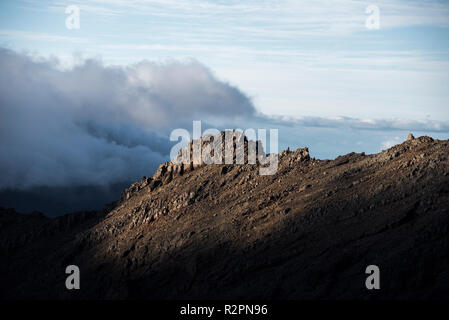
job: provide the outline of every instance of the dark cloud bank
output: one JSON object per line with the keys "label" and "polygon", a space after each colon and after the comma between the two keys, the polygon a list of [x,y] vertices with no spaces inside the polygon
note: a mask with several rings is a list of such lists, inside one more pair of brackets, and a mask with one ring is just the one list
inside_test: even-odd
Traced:
{"label": "dark cloud bank", "polygon": [[[182,63],[176,62],[157,64],[145,61],[126,67],[105,66],[97,60],[87,60],[68,70],[60,70],[57,60],[37,59],[5,49],[0,48],[0,206],[8,206],[27,211],[38,209],[53,215],[70,211],[97,208],[117,198],[123,187],[145,175],[151,175],[160,163],[168,160],[170,148],[175,143],[168,140],[170,132],[177,127],[191,130],[193,120],[201,120],[220,129],[241,127],[249,122],[272,127],[351,127],[365,129],[375,129],[378,125],[395,129],[396,123],[385,121],[369,122],[348,118],[331,119],[315,118],[294,119],[278,117],[267,117],[257,112],[249,98],[237,88],[217,79],[209,69],[194,61]],[[433,131],[449,131],[448,123],[430,122],[407,123],[399,124],[399,128],[414,126]]]}

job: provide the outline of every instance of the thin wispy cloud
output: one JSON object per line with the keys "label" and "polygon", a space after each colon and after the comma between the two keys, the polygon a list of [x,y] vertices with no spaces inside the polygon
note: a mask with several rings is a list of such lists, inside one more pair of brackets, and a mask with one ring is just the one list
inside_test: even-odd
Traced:
{"label": "thin wispy cloud", "polygon": [[304,117],[294,118],[296,117],[270,115],[266,117],[271,124],[278,124],[284,126],[318,127],[327,128],[337,128],[365,130],[373,130],[380,131],[384,130],[389,131],[405,131],[409,130],[414,131],[437,132],[449,133],[449,121],[427,120],[394,119],[363,119],[340,116],[341,117]]}
{"label": "thin wispy cloud", "polygon": [[12,30],[0,30],[0,37],[16,38],[20,38],[28,40],[44,42],[68,42],[73,43],[84,44],[89,43],[87,39],[81,37],[71,36],[59,35],[48,33],[28,31]]}
{"label": "thin wispy cloud", "polygon": [[[421,25],[449,26],[449,10],[446,3],[438,1],[429,1],[424,5],[418,1],[376,1],[372,3],[364,1],[349,1],[343,0],[337,1],[327,0],[300,2],[293,0],[264,0],[228,1],[224,2],[203,0],[195,1],[168,1],[146,0],[114,1],[93,0],[89,1],[75,0],[70,4],[78,5],[86,11],[97,14],[118,15],[125,13],[152,16],[160,16],[178,18],[192,18],[219,19],[219,22],[226,23],[232,28],[232,22],[238,21],[236,28],[245,26],[247,32],[252,30],[257,33],[261,33],[261,28],[248,27],[253,23],[264,23],[263,30],[268,32],[270,24],[282,27],[272,31],[290,31],[297,35],[298,30],[306,30],[317,35],[324,30],[331,33],[354,32],[363,30],[363,23],[366,17],[365,10],[370,3],[382,8],[382,25],[387,28]],[[47,6],[49,10],[59,10],[68,4],[64,1],[54,1]],[[243,16],[246,18],[243,22],[239,19]]]}

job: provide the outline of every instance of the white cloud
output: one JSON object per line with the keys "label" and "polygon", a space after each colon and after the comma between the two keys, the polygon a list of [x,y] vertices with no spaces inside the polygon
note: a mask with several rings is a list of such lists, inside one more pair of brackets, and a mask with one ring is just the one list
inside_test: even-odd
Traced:
{"label": "white cloud", "polygon": [[[245,28],[246,32],[260,32],[261,28],[253,28],[253,24],[278,25],[277,29],[264,28],[264,32],[289,32],[294,35],[300,30],[306,30],[308,34],[319,35],[323,32],[334,34],[350,33],[358,31],[364,28],[364,22],[367,16],[365,9],[368,5],[373,3],[361,1],[339,0],[300,1],[294,0],[269,0],[221,1],[217,2],[205,0],[112,0],[108,1],[100,0],[74,0],[70,3],[78,5],[88,12],[107,15],[128,14],[150,15],[177,18],[187,18],[206,19],[212,17],[223,23],[228,23],[227,27]],[[439,1],[428,1],[424,6],[420,1],[400,0],[377,0],[374,4],[380,8],[381,20],[381,28],[387,28],[420,25],[449,26],[449,8],[446,4]],[[48,8],[52,10],[59,10],[68,4],[64,1],[56,1]],[[240,20],[245,17],[244,23]]]}
{"label": "white cloud", "polygon": [[133,180],[150,173],[162,162],[168,158],[169,150],[168,134],[174,127],[191,127],[191,121],[198,118],[204,121],[225,118],[229,120],[251,116],[255,110],[250,100],[238,89],[216,79],[207,68],[196,62],[159,64],[143,62],[123,68],[115,67],[106,67],[97,61],[86,60],[70,69],[62,71],[57,68],[54,61],[41,59],[37,62],[29,57],[0,48],[0,169],[2,176],[0,187],[23,188],[38,186],[104,185]]}
{"label": "white cloud", "polygon": [[[363,119],[339,116],[341,117],[302,117],[280,116],[272,115],[266,117],[270,123],[278,123],[284,125],[308,127],[338,128],[364,130],[373,130],[380,131],[384,130],[389,131],[396,131],[394,130],[407,131],[444,132],[449,132],[449,121],[427,120],[394,119]],[[399,137],[395,137],[395,139],[400,139]]]}
{"label": "white cloud", "polygon": [[399,137],[395,137],[392,139],[388,139],[390,140],[384,141],[381,144],[382,151],[390,148],[394,146],[403,142]]}
{"label": "white cloud", "polygon": [[47,33],[40,32],[26,31],[12,30],[8,30],[2,29],[0,32],[0,37],[7,38],[19,38],[36,41],[53,42],[61,42],[79,43],[79,44],[88,42],[88,40],[80,37],[64,36]]}

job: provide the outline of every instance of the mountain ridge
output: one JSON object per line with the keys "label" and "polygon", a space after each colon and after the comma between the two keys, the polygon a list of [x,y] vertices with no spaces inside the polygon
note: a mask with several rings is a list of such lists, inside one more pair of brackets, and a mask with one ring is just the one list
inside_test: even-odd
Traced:
{"label": "mountain ridge", "polygon": [[[377,154],[352,153],[329,160],[311,159],[307,147],[279,153],[279,168],[274,176],[260,176],[257,170],[260,164],[225,165],[202,165],[190,170],[180,170],[166,162],[151,178],[144,177],[124,191],[120,201],[99,212],[69,214],[53,220],[39,215],[24,216],[4,209],[0,211],[0,240],[2,287],[0,294],[3,298],[74,299],[96,298],[203,299],[394,299],[447,298],[449,293],[448,261],[449,183],[449,140],[435,140],[429,137],[412,138]],[[65,265],[77,264],[81,271],[82,290],[70,291],[64,288]],[[369,291],[365,287],[365,267],[372,264],[380,266],[382,290]]]}

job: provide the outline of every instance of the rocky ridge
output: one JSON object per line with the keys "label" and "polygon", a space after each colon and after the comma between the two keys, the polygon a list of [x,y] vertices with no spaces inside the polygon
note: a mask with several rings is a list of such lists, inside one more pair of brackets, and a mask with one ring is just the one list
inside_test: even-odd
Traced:
{"label": "rocky ridge", "polygon": [[[135,298],[164,299],[205,298],[228,299],[253,298],[276,299],[435,299],[449,297],[449,141],[411,136],[403,143],[377,154],[351,153],[332,160],[311,159],[307,147],[279,153],[279,168],[274,176],[258,175],[259,164],[223,165],[163,164],[151,178],[145,177],[124,192],[121,201],[99,213],[71,215],[53,219],[40,215],[21,215],[9,210],[0,210],[1,296],[5,298]],[[82,291],[67,291],[64,286],[65,276],[64,269],[67,264],[77,264],[82,271]],[[382,290],[368,291],[365,286],[365,267],[371,264],[378,265],[382,273]]]}

